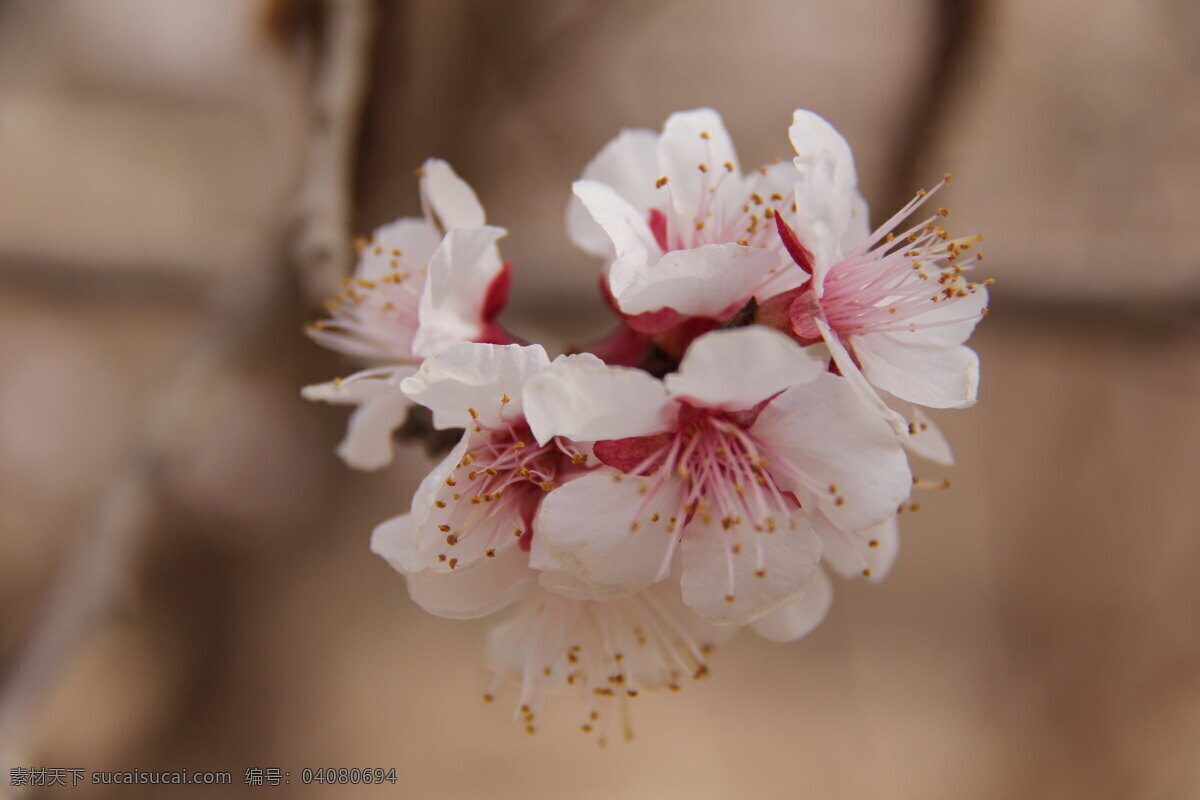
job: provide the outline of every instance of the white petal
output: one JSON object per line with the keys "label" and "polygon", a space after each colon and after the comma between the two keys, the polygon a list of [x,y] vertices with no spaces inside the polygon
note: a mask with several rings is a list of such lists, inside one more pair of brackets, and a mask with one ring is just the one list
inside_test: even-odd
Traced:
{"label": "white petal", "polygon": [[[719,114],[710,107],[672,114],[667,120],[657,144],[657,159],[661,176],[669,177],[669,192],[676,218],[691,225],[702,206],[710,203],[722,208],[729,198],[735,198],[741,188],[741,175],[737,157],[730,137]],[[726,174],[726,162],[734,167],[732,174]],[[715,195],[708,190],[719,184],[719,188]],[[707,171],[699,169],[703,163]],[[735,201],[744,202],[740,197]]]}
{"label": "white petal", "polygon": [[[768,197],[778,194],[786,201],[776,206],[784,209],[789,205],[793,197],[797,173],[795,167],[790,161],[786,162],[779,161],[762,166],[760,169],[746,175],[743,182],[742,199],[756,193],[762,197]],[[785,252],[781,252],[780,257],[781,268],[767,281],[760,286],[755,295],[760,299],[765,299],[804,284],[809,278],[808,272],[801,270]],[[795,229],[795,224],[792,220],[794,214],[787,212],[784,219]],[[775,223],[773,219],[765,220],[774,231]]]}
{"label": "white petal", "polygon": [[900,542],[898,521],[897,517],[893,517],[866,530],[862,534],[870,540],[878,543],[873,547],[869,547],[867,554],[867,564],[871,571],[870,581],[879,582],[889,574],[899,553]]}
{"label": "white petal", "polygon": [[405,376],[401,375],[395,379],[390,379],[390,372],[377,375],[372,370],[372,377],[359,378],[355,376],[306,386],[301,390],[301,394],[306,400],[324,402],[336,405],[358,405],[372,398],[387,394],[396,390],[398,381]]}
{"label": "white petal", "polygon": [[787,161],[776,161],[762,166],[760,169],[747,173],[743,179],[743,189],[740,193],[743,198],[748,197],[755,193],[763,197],[769,197],[775,194],[783,195],[786,199],[794,190],[796,178],[796,170],[794,165]]}
{"label": "white petal", "polygon": [[396,568],[406,572],[416,572],[438,567],[438,563],[429,541],[421,542],[430,538],[428,531],[430,518],[440,495],[446,493],[445,479],[450,476],[471,444],[471,433],[467,432],[444,458],[427,473],[414,494],[411,505],[412,544],[405,549],[393,548],[389,556],[395,563]]}
{"label": "white petal", "polygon": [[428,264],[442,237],[437,228],[422,218],[402,218],[375,229],[369,244],[360,252],[355,277],[367,280],[376,280],[405,269],[418,269]]}
{"label": "white petal", "polygon": [[[525,526],[519,508],[490,503],[470,504],[470,497],[463,497],[461,481],[473,468],[462,460],[467,451],[480,452],[492,436],[490,432],[469,430],[447,458],[431,471],[419,487],[413,501],[412,510],[419,534],[417,549],[407,569],[411,572],[426,571],[441,573],[459,572],[490,559],[510,548],[517,547]],[[465,508],[469,511],[465,516],[461,511]]]}
{"label": "white petal", "polygon": [[919,407],[909,402],[896,398],[888,393],[884,393],[886,403],[909,421],[909,431],[901,440],[908,451],[938,464],[950,466],[954,463],[953,455],[948,442],[934,421]]}
{"label": "white petal", "polygon": [[545,589],[561,596],[582,600],[594,600],[603,601],[611,598],[611,590],[597,589],[572,573],[565,571],[563,565],[546,549],[543,537],[535,534],[532,538],[529,556],[529,566],[539,572],[539,584]]}
{"label": "white petal", "polygon": [[346,435],[335,450],[348,466],[361,470],[376,470],[389,465],[394,457],[393,434],[405,421],[411,402],[393,383],[390,392],[364,400],[348,419]]}
{"label": "white petal", "polygon": [[395,569],[404,573],[411,598],[426,611],[439,616],[456,619],[471,619],[493,613],[536,590],[537,573],[528,566],[526,554],[514,546],[492,558],[481,561],[476,567],[445,574],[428,572],[406,572],[403,566],[408,559],[402,554],[412,546],[412,522],[407,514],[378,526],[372,536],[371,549],[389,561]]}
{"label": "white petal", "polygon": [[[466,503],[460,495],[461,487],[450,483],[447,479],[468,468],[462,464],[466,451],[480,449],[491,434],[468,431],[448,455],[427,474],[414,495],[411,508],[414,543],[406,549],[393,552],[392,557],[397,563],[397,568],[409,573],[458,574],[494,559],[509,549],[518,549],[518,537],[512,535],[514,523],[507,511],[498,506],[483,504],[472,507],[479,512],[464,519],[460,511]],[[451,530],[456,539],[452,546],[447,538]]]}
{"label": "white petal", "polygon": [[485,213],[475,193],[469,185],[457,175],[447,162],[437,159],[429,159],[422,166],[420,185],[422,198],[439,220],[444,232],[457,228],[478,228],[486,223]]}
{"label": "white petal", "polygon": [[488,615],[502,609],[534,592],[537,588],[537,573],[527,566],[524,552],[514,547],[500,553],[493,559],[486,559],[473,568],[449,573],[424,572],[409,574],[406,579],[410,597],[427,612],[438,616],[455,619],[472,619]]}
{"label": "white petal", "polygon": [[891,570],[899,551],[899,530],[897,516],[893,515],[889,519],[855,533],[848,533],[818,516],[815,520],[814,528],[822,538],[824,547],[823,562],[845,578],[857,578],[867,575],[872,582],[881,581]]}
{"label": "white petal", "polygon": [[352,469],[373,470],[389,465],[393,459],[393,432],[404,423],[411,401],[399,390],[399,381],[413,370],[409,367],[398,367],[393,369],[373,370],[344,379],[304,387],[302,394],[306,399],[346,405],[357,405],[348,422],[346,435],[338,446],[337,453]]}
{"label": "white petal", "polygon": [[[771,446],[817,484],[814,488],[782,470],[773,473],[783,487],[796,493],[803,503],[817,491],[816,497],[831,503],[826,512],[846,531],[858,531],[891,516],[911,491],[911,476],[903,450],[889,426],[861,402],[845,378],[826,373],[815,381],[790,388],[767,405],[752,428],[754,435]],[[844,498],[840,505],[834,505],[834,496]],[[837,491],[826,491],[831,484]]]}
{"label": "white petal", "polygon": [[[625,129],[605,146],[583,171],[582,179],[607,185],[626,200],[646,218],[649,209],[659,203],[660,195],[656,187],[656,133],[643,129]],[[595,221],[578,197],[572,196],[568,206],[567,224],[570,237],[575,244],[594,255],[612,258],[615,254],[610,238]]]}
{"label": "white petal", "polygon": [[857,189],[857,178],[851,150],[847,142],[835,128],[817,114],[804,110],[796,110],[788,133],[797,154],[793,162],[797,172],[795,190],[798,209],[795,228],[800,241],[814,254],[814,288],[818,297],[822,296],[824,275],[842,253],[841,245],[844,239],[856,237],[862,224],[853,218],[856,209],[862,209],[862,201]]}
{"label": "white petal", "polygon": [[549,360],[542,346],[499,345],[462,342],[450,346],[437,355],[425,360],[416,374],[402,381],[401,388],[408,397],[432,410],[434,426],[438,428],[471,428],[474,423],[491,428],[501,427],[506,422],[520,417],[522,413],[522,387],[531,376],[549,366]]}
{"label": "white petal", "polygon": [[417,523],[412,514],[404,513],[377,526],[372,533],[370,545],[371,551],[385,558],[394,569],[402,573],[410,570],[417,545]]}
{"label": "white petal", "polygon": [[608,271],[610,287],[614,294],[622,290],[661,256],[662,252],[657,243],[644,214],[624,199],[611,187],[594,181],[580,180],[573,184],[574,195],[579,199],[597,224],[602,228],[611,241],[615,258]]}
{"label": "white petal", "polygon": [[623,476],[607,470],[596,470],[551,491],[543,501],[534,523],[534,539],[540,538],[547,555],[567,572],[598,590],[601,595],[611,598],[625,596],[645,588],[657,579],[671,542],[670,520],[677,511],[679,486],[673,482],[664,486],[638,515],[646,496],[642,492],[648,480]]}
{"label": "white petal", "polygon": [[613,597],[610,589],[599,589],[568,572],[551,570],[539,572],[539,583],[542,588],[561,596],[580,600],[601,601],[607,601]]}
{"label": "white petal", "polygon": [[785,334],[763,326],[750,326],[741,328],[715,331],[699,337],[688,347],[677,373],[666,376],[665,383],[673,398],[709,408],[736,410],[751,408],[790,386],[814,380],[826,371],[826,361],[815,357]]}
{"label": "white petal", "polygon": [[892,334],[899,340],[909,343],[949,346],[961,344],[967,340],[982,317],[988,301],[988,291],[981,286],[966,296],[933,304],[930,310],[914,317],[910,321],[916,329]]}
{"label": "white petal", "polygon": [[907,423],[904,417],[889,408],[876,390],[863,375],[858,365],[838,337],[829,327],[823,318],[816,317],[815,322],[830,352],[833,361],[842,375],[848,380],[861,402],[873,409],[886,421],[898,437],[907,436]]}
{"label": "white petal", "polygon": [[839,250],[844,253],[850,253],[867,239],[870,233],[869,207],[865,199],[856,188],[852,196],[849,217],[839,243]]}
{"label": "white petal", "polygon": [[912,418],[918,432],[909,436],[904,442],[905,446],[912,452],[933,462],[952,467],[954,459],[950,445],[934,421],[921,409],[914,406]]}
{"label": "white petal", "polygon": [[789,129],[789,138],[800,161],[806,164],[820,164],[829,169],[835,185],[846,195],[841,199],[848,199],[848,191],[857,187],[857,177],[851,149],[844,137],[824,118],[810,110],[798,109],[794,112],[792,123]]}
{"label": "white petal", "polygon": [[[639,596],[671,616],[671,618],[678,622],[697,643],[716,645],[727,641],[737,634],[739,627],[727,625],[713,625],[700,617],[684,603],[679,580],[672,578],[655,584]],[[676,567],[672,567],[676,575],[680,570]]]}
{"label": "white petal", "polygon": [[772,269],[782,269],[785,265],[780,254],[771,250],[727,243],[703,245],[692,249],[670,251],[646,268],[618,284],[613,273],[611,286],[615,298],[622,311],[628,314],[637,314],[669,307],[689,316],[718,316],[735,304],[745,304]]}
{"label": "white petal", "polygon": [[633,437],[663,431],[670,425],[675,407],[663,383],[646,372],[638,369],[608,366],[591,359],[573,359],[557,362],[527,381],[524,388],[524,411],[530,428],[541,445],[556,435],[584,442]]}
{"label": "white petal", "polygon": [[904,400],[932,408],[959,408],[972,405],[976,401],[979,376],[978,356],[967,347],[909,344],[890,334],[865,334],[851,337],[851,345],[862,366],[862,373],[871,383]]}
{"label": "white petal", "polygon": [[586,364],[593,366],[604,366],[605,362],[600,358],[591,353],[573,353],[571,354],[561,354],[553,359],[553,364],[567,363]]}
{"label": "white petal", "polygon": [[726,529],[715,519],[707,524],[698,515],[689,524],[682,539],[683,567],[681,583],[684,602],[703,618],[715,624],[745,624],[768,614],[801,594],[813,575],[821,556],[821,541],[800,514],[796,514],[793,519],[773,532],[756,533],[751,525],[743,524]]}
{"label": "white petal", "polygon": [[787,642],[799,639],[811,632],[822,622],[831,606],[833,598],[833,585],[823,569],[817,569],[801,596],[752,623],[754,631],[768,640],[779,642]]}
{"label": "white petal", "polygon": [[503,228],[486,226],[478,228],[450,230],[432,256],[418,311],[419,326],[413,344],[414,353],[422,357],[434,355],[456,342],[471,341],[480,336],[483,328],[483,308],[489,288],[504,266],[495,243],[507,233]]}

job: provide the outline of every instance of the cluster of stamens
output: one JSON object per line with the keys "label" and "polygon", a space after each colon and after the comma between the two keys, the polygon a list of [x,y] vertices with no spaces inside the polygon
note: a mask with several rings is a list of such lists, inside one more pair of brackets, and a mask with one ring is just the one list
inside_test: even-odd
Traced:
{"label": "cluster of stamens", "polygon": [[[795,515],[802,501],[780,485],[780,479],[806,487],[813,497],[822,497],[839,506],[847,502],[835,485],[824,486],[737,420],[734,415],[691,408],[673,435],[628,473],[646,477],[639,490],[644,498],[629,527],[635,534],[648,523],[665,527],[672,535],[659,570],[660,579],[668,574],[675,547],[689,522],[697,518],[707,528],[696,535],[710,535],[717,526],[725,540],[728,580],[726,601],[735,601],[733,558],[744,550],[741,535],[749,532],[756,559],[755,576],[765,579],[767,572],[761,536],[773,534],[782,528],[796,530]],[[669,484],[679,483],[679,498],[674,514],[664,519],[661,513],[647,514],[650,505]]]}
{"label": "cluster of stamens", "polygon": [[936,221],[950,212],[944,209],[899,233],[894,232],[900,223],[950,180],[948,175],[932,191],[919,191],[915,197],[857,248],[831,267],[825,279],[821,307],[831,328],[842,337],[865,333],[900,332],[935,325],[952,325],[972,319],[971,315],[958,319],[943,319],[933,323],[920,323],[915,319],[940,304],[951,303],[977,292],[980,285],[989,285],[995,281],[987,279],[977,284],[968,280],[966,274],[984,255],[971,249],[982,239],[981,235],[952,239]]}
{"label": "cluster of stamens", "polygon": [[323,345],[341,352],[373,361],[410,362],[417,360],[411,349],[418,322],[418,308],[428,268],[405,263],[403,251],[369,240],[359,240],[356,244],[362,263],[358,277],[344,279],[341,292],[324,304],[330,318],[311,324],[308,329],[310,336]]}
{"label": "cluster of stamens", "polygon": [[596,734],[598,744],[605,746],[612,720],[619,717],[625,739],[633,739],[627,703],[642,691],[666,688],[678,692],[686,678],[699,679],[709,674],[706,659],[714,645],[697,640],[651,592],[606,603],[578,600],[543,592],[526,602],[516,615],[492,630],[488,653],[498,673],[484,700],[491,703],[506,676],[518,676],[522,684],[517,716],[529,734],[536,733],[536,723],[547,691],[573,686],[587,698],[581,731]]}
{"label": "cluster of stamens", "polygon": [[[782,251],[773,224],[774,216],[788,209],[795,211],[794,192],[780,193],[766,189],[767,167],[760,167],[754,182],[735,175],[736,168],[732,162],[716,163],[709,146],[709,159],[696,165],[702,179],[699,206],[678,213],[669,176],[660,177],[654,185],[665,192],[665,211],[653,208],[650,212],[650,226],[662,251],[694,248],[706,244],[736,243],[741,245]],[[728,179],[745,184],[746,194],[728,192],[729,197],[723,197],[722,186]],[[700,133],[701,138],[709,142],[710,134]]]}
{"label": "cluster of stamens", "polygon": [[436,558],[453,570],[462,561],[495,556],[497,547],[508,537],[516,537],[527,548],[529,543],[530,523],[541,495],[554,489],[563,461],[578,464],[586,455],[565,451],[556,440],[544,445],[537,445],[525,424],[487,429],[476,423],[468,436],[468,447],[436,493],[427,525],[436,527],[436,535],[442,544]]}

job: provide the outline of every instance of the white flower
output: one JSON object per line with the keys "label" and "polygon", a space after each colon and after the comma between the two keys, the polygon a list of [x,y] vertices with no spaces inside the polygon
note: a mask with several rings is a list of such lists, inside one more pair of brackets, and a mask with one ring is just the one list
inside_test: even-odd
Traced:
{"label": "white flower", "polygon": [[573,239],[585,250],[608,258],[607,283],[617,306],[635,328],[656,334],[690,316],[724,320],[753,297],[778,293],[804,282],[808,277],[792,267],[781,247],[770,217],[793,204],[794,167],[778,162],[743,176],[732,143],[719,115],[709,108],[673,114],[659,136],[644,130],[625,130],[601,151],[574,186],[575,197],[568,211],[568,227]]}
{"label": "white flower", "polygon": [[596,734],[602,746],[613,724],[619,724],[626,740],[633,736],[628,704],[642,693],[663,690],[677,691],[687,682],[708,675],[707,657],[714,645],[727,638],[731,631],[706,624],[679,603],[679,586],[662,583],[629,597],[606,602],[575,599],[547,591],[536,592],[521,603],[513,616],[491,628],[488,635],[487,662],[497,677],[484,698],[491,703],[506,680],[515,680],[521,686],[517,715],[532,734],[548,693],[570,688],[578,692],[584,702],[583,732]]}
{"label": "white flower", "polygon": [[414,373],[421,359],[459,341],[506,341],[503,332],[492,322],[506,299],[510,272],[494,244],[506,231],[485,225],[484,213],[473,191],[444,161],[430,159],[419,172],[424,218],[404,218],[379,228],[361,248],[354,276],[347,280],[341,294],[327,304],[331,317],[309,327],[310,336],[320,343],[373,365],[370,369],[342,379],[306,387],[303,393],[307,399],[358,406],[338,451],[347,464],[361,469],[377,469],[392,461],[391,432],[404,421],[409,403],[399,389],[400,380]]}
{"label": "white flower", "polygon": [[903,449],[949,464],[949,446],[922,409],[966,406],[975,401],[979,360],[964,344],[986,309],[986,284],[967,281],[976,237],[951,240],[933,215],[909,227],[901,224],[939,188],[921,194],[872,234],[848,143],[819,115],[796,110],[789,133],[797,157],[744,175],[720,116],[705,108],[669,116],[661,133],[626,129],[603,149],[575,184],[567,225],[576,244],[605,259],[601,293],[620,320],[619,330],[584,353],[551,360],[541,345],[517,346],[495,322],[511,277],[475,194],[443,161],[430,160],[421,172],[422,217],[385,225],[363,246],[355,273],[311,335],[320,342],[364,362],[361,373],[304,389],[305,397],[356,406],[339,452],[354,467],[378,467],[392,460],[392,434],[418,403],[437,429],[463,432],[460,441],[420,483],[408,511],[375,527],[370,548],[404,576],[411,599],[432,614],[460,620],[511,612],[489,632],[487,657],[496,679],[484,698],[490,702],[507,680],[520,684],[517,717],[532,734],[550,692],[575,690],[585,701],[583,728],[604,743],[617,728],[630,738],[630,699],[706,675],[709,648],[744,626],[775,642],[796,640],[819,625],[833,602],[833,575],[878,581],[888,573],[899,551],[898,519],[913,488],[947,488],[949,482],[913,478]]}
{"label": "white flower", "polygon": [[[794,262],[813,279],[805,289],[765,301],[768,308],[786,303],[792,331],[801,341],[824,340],[839,368],[898,430],[915,434],[930,427],[927,419],[917,414],[915,406],[947,408],[974,404],[978,383],[978,356],[963,344],[986,309],[987,293],[983,286],[968,281],[965,274],[979,257],[967,257],[967,252],[980,237],[951,240],[935,222],[945,209],[897,233],[898,225],[949,180],[949,176],[929,193],[923,192],[869,236],[862,236],[853,212],[859,204],[853,160],[847,142],[827,122],[811,112],[797,111],[789,134],[796,150],[795,231],[781,218],[775,222]],[[950,459],[937,435],[918,447],[939,460]]]}
{"label": "white flower", "polygon": [[803,594],[822,552],[822,538],[870,550],[862,532],[892,515],[911,489],[911,476],[901,449],[885,423],[859,402],[845,380],[825,371],[826,364],[778,332],[756,326],[706,334],[690,345],[678,372],[660,381],[641,371],[582,361],[554,364],[525,383],[525,412],[539,443],[557,436],[594,443],[595,457],[616,470],[597,470],[565,483],[544,500],[534,523],[549,560],[590,587],[597,596],[618,597],[635,593],[668,575],[677,544],[681,550],[683,601],[705,619],[718,624],[745,623],[761,617]]}
{"label": "white flower", "polygon": [[[424,479],[413,498],[411,528],[414,546],[394,557],[407,573],[464,571],[485,560],[498,558],[514,548],[528,552],[532,535],[531,523],[542,499],[566,474],[584,469],[589,455],[557,441],[535,441],[525,420],[522,399],[523,384],[551,364],[542,346],[499,345],[461,342],[426,360],[415,374],[400,384],[407,397],[431,410],[435,428],[464,428],[460,443]],[[589,355],[562,358],[558,363],[599,362]]]}

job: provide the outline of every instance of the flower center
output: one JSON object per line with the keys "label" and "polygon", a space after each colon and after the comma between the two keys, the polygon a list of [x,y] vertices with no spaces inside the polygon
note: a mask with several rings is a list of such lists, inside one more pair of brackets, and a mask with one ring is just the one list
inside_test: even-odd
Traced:
{"label": "flower center", "polygon": [[[630,474],[648,478],[641,488],[643,499],[629,527],[636,532],[644,523],[667,524],[672,536],[659,571],[660,578],[668,574],[674,550],[686,526],[696,517],[708,528],[718,527],[730,545],[726,553],[740,553],[739,535],[747,529],[755,536],[773,533],[783,526],[796,530],[795,513],[803,505],[794,493],[781,486],[780,479],[808,488],[812,495],[839,501],[836,486],[823,486],[780,452],[754,434],[750,427],[769,400],[752,409],[736,412],[722,412],[685,405],[674,433],[595,444],[595,454],[603,461]],[[646,517],[651,502],[671,483],[679,486],[679,498],[673,516],[664,521],[658,512]],[[760,578],[766,575],[762,548],[756,546],[757,556],[756,571]]]}
{"label": "flower center", "polygon": [[437,555],[438,560],[454,568],[460,561],[466,562],[482,556],[494,558],[497,547],[509,536],[516,537],[527,550],[532,534],[530,524],[542,495],[552,489],[567,457],[554,441],[542,446],[538,445],[524,424],[498,429],[477,428],[469,433],[469,447],[438,491],[430,517],[444,543]]}
{"label": "flower center", "polygon": [[[752,181],[735,175],[733,163],[726,162],[722,165],[698,164],[701,177],[698,199],[694,208],[679,208],[668,177],[657,180],[657,187],[666,191],[665,211],[656,208],[650,211],[649,225],[662,251],[693,248],[706,244],[736,243],[747,246],[781,250],[780,243],[774,235],[773,216],[789,207],[795,210],[792,191],[784,194],[768,189],[768,168],[760,168]],[[743,183],[741,191],[725,186],[727,181]]]}

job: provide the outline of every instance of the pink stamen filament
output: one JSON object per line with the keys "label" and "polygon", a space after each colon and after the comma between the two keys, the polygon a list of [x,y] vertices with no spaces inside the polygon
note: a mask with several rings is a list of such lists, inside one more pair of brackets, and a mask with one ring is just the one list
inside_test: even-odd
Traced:
{"label": "pink stamen filament", "polygon": [[660,580],[668,574],[675,549],[689,520],[698,514],[705,523],[712,523],[714,511],[718,516],[725,547],[729,594],[733,594],[734,575],[732,549],[736,529],[748,522],[752,528],[757,571],[766,568],[762,536],[776,531],[780,520],[795,526],[790,517],[797,509],[797,503],[778,483],[778,478],[786,478],[805,487],[812,496],[832,497],[831,492],[794,463],[738,425],[715,414],[706,412],[695,415],[671,437],[671,442],[657,449],[632,471],[634,475],[649,471],[646,495],[634,516],[631,529],[637,530],[639,521],[667,481],[681,481],[680,495],[658,573]]}
{"label": "pink stamen filament", "polygon": [[[937,305],[955,301],[977,291],[976,285],[967,281],[963,275],[978,259],[974,256],[962,259],[963,252],[977,239],[950,240],[941,228],[933,224],[938,215],[927,218],[894,236],[889,232],[944,185],[944,181],[927,193],[920,193],[874,232],[869,239],[829,269],[820,303],[830,327],[842,338],[857,334],[914,330],[919,326],[914,320]],[[919,324],[921,328],[960,324],[972,320],[974,315]]]}

